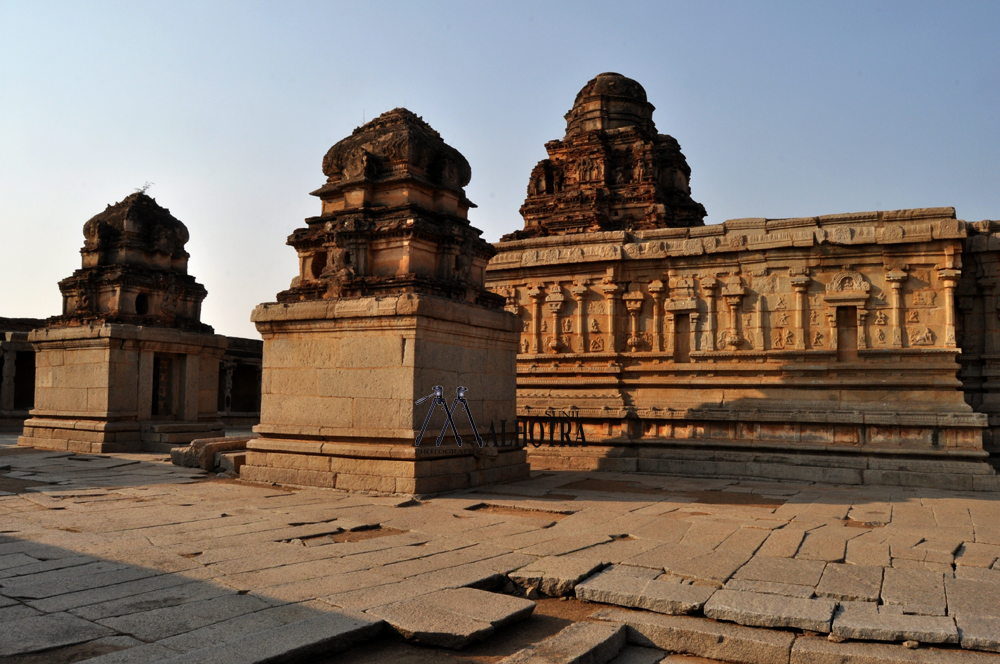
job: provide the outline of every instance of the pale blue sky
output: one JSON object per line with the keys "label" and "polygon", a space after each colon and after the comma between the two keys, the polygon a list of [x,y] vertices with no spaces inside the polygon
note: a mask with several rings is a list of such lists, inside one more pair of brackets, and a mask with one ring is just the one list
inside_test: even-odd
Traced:
{"label": "pale blue sky", "polygon": [[221,333],[254,337],[249,311],[287,286],[296,271],[295,255],[284,239],[320,206],[308,193],[322,184],[321,159],[326,150],[364,121],[399,105],[419,113],[470,161],[474,175],[466,193],[478,206],[469,216],[490,242],[523,225],[519,213],[531,167],[545,155],[543,143],[563,136],[564,117],[580,87],[599,72],[616,71],[640,81],[654,106],[658,130],[677,137],[692,169],[692,194],[708,211],[708,224],[748,216],[782,217],[927,206],[953,206],[964,220],[1000,217],[1000,2],[965,3],[871,2],[571,2],[283,2],[0,2],[0,316],[50,316],[61,311],[57,282],[79,267],[85,221],[150,180],[150,193],[190,229],[190,272],[209,289],[202,316]]}

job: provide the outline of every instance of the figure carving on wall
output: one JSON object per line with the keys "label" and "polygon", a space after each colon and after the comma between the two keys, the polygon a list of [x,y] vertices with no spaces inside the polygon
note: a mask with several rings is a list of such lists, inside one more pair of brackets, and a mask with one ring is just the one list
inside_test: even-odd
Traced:
{"label": "figure carving on wall", "polygon": [[523,339],[521,343],[522,352],[526,354],[529,352],[530,348],[530,341],[527,339]]}
{"label": "figure carving on wall", "polygon": [[528,320],[524,320],[523,322],[522,320],[523,326],[523,331],[528,332],[530,327],[530,323]]}
{"label": "figure carving on wall", "polygon": [[780,349],[784,347],[783,341],[782,330],[774,330],[772,337],[772,347]]}
{"label": "figure carving on wall", "polygon": [[599,352],[604,350],[604,342],[602,338],[597,338],[592,340],[591,341],[590,346],[590,350],[593,351]]}
{"label": "figure carving on wall", "polygon": [[887,317],[882,310],[878,310],[874,319],[875,324],[881,326],[886,325],[887,321]]}
{"label": "figure carving on wall", "polygon": [[787,326],[789,321],[788,314],[783,311],[779,313],[777,320],[777,325],[781,327]]}
{"label": "figure carving on wall", "polygon": [[907,313],[907,319],[906,319],[908,323],[916,323],[920,321],[919,312],[914,310]]}
{"label": "figure carving on wall", "polygon": [[898,328],[893,330],[893,343],[897,346],[901,345],[901,332]]}
{"label": "figure carving on wall", "polygon": [[814,310],[811,311],[810,316],[810,323],[815,326],[818,322],[818,311],[814,309]]}
{"label": "figure carving on wall", "polygon": [[597,319],[592,319],[590,322],[590,328],[589,328],[591,332],[600,332],[600,328]]}
{"label": "figure carving on wall", "polygon": [[569,318],[564,318],[561,323],[562,327],[562,331],[566,333],[573,333],[573,321]]}
{"label": "figure carving on wall", "polygon": [[932,291],[928,291],[924,292],[916,292],[913,296],[913,304],[921,306],[928,306],[933,304],[933,301],[936,294]]}
{"label": "figure carving on wall", "polygon": [[547,321],[543,320],[541,323],[540,331],[543,332],[547,332],[548,330]]}
{"label": "figure carving on wall", "polygon": [[883,343],[885,342],[885,335],[883,330],[882,329],[878,329],[876,333],[876,338],[878,342]]}
{"label": "figure carving on wall", "polygon": [[785,301],[783,296],[779,296],[779,297],[775,305],[775,309],[785,309],[786,307]]}
{"label": "figure carving on wall", "polygon": [[910,340],[911,345],[932,345],[934,342],[934,337],[933,333],[929,328],[925,327],[924,331],[919,333],[915,333],[911,335]]}
{"label": "figure carving on wall", "polygon": [[821,347],[823,343],[823,334],[819,331],[815,331],[812,342],[813,347]]}
{"label": "figure carving on wall", "polygon": [[785,330],[784,341],[786,346],[790,346],[794,345],[795,336],[792,330]]}

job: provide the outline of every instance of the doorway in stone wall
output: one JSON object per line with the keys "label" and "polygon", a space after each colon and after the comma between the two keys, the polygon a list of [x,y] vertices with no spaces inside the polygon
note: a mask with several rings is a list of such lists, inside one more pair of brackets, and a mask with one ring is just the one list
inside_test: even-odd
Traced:
{"label": "doorway in stone wall", "polygon": [[858,341],[857,306],[842,306],[837,308],[837,360],[844,362],[853,362],[858,360]]}
{"label": "doorway in stone wall", "polygon": [[151,414],[154,418],[161,419],[173,418],[176,414],[178,385],[177,368],[176,363],[171,356],[156,354],[153,359],[153,382]]}

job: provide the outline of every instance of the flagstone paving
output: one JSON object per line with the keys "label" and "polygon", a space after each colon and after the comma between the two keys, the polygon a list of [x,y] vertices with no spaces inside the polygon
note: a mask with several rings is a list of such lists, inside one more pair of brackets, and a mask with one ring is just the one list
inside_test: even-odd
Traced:
{"label": "flagstone paving", "polygon": [[594,605],[591,623],[613,625],[550,633],[476,661],[563,661],[551,653],[566,652],[565,661],[674,661],[671,652],[736,661],[862,661],[855,643],[833,643],[813,634],[832,631],[835,640],[939,643],[912,651],[894,643],[870,644],[873,661],[923,661],[906,653],[1000,664],[1000,538],[1000,495],[919,489],[771,483],[596,472],[541,472],[524,481],[417,500],[243,483],[168,464],[162,455],[84,455],[13,448],[13,436],[0,438],[0,662],[262,661],[320,656],[386,637],[460,649],[479,639],[502,641],[544,619],[531,611],[547,595],[577,597]]}

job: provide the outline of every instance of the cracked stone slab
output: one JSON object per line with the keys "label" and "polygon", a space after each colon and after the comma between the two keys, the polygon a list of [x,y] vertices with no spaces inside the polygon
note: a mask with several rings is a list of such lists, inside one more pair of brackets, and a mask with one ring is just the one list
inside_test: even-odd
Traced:
{"label": "cracked stone slab", "polygon": [[776,627],[795,628],[824,633],[829,633],[836,603],[828,599],[802,599],[768,594],[728,590],[718,590],[704,606],[704,613],[708,617],[754,627]]}
{"label": "cracked stone slab", "polygon": [[572,594],[576,585],[604,567],[601,561],[585,558],[554,556],[540,559],[509,574],[510,580],[519,586],[528,589],[534,588],[546,595],[554,597]]}
{"label": "cracked stone slab", "polygon": [[275,628],[263,630],[176,657],[162,660],[163,664],[262,664],[280,661],[310,661],[315,657],[341,651],[357,643],[377,636],[384,624],[382,620],[355,611],[341,610],[322,614]]}
{"label": "cracked stone slab", "polygon": [[629,572],[624,572],[618,567],[613,567],[575,586],[576,595],[579,599],[631,608],[638,608],[665,614],[675,615],[692,613],[700,610],[712,595],[715,589],[702,586],[684,585],[642,577]]}
{"label": "cracked stone slab", "polygon": [[862,566],[836,563],[829,563],[824,571],[819,584],[816,588],[816,595],[844,601],[877,601],[880,595],[883,573],[883,567]]}
{"label": "cracked stone slab", "polygon": [[500,661],[499,664],[551,664],[555,662],[562,664],[602,664],[610,661],[618,655],[625,646],[627,630],[624,625],[612,623],[578,622],[570,625],[551,637],[539,643],[531,645]]}
{"label": "cracked stone slab", "polygon": [[55,613],[42,616],[30,617],[6,623],[0,631],[0,657],[30,653],[89,641],[115,634],[111,629],[82,619],[67,613]]}
{"label": "cracked stone slab", "polygon": [[487,638],[499,627],[529,618],[536,604],[528,600],[470,588],[442,590],[407,600],[370,609],[365,612],[383,620],[406,639],[429,645],[460,649],[473,642]]}
{"label": "cracked stone slab", "polygon": [[664,565],[665,571],[689,579],[714,582],[721,586],[747,563],[749,556],[744,554],[723,552],[713,552],[708,554],[683,560],[667,561]]}
{"label": "cracked stone slab", "polygon": [[928,570],[886,568],[884,574],[881,592],[883,605],[902,605],[904,613],[942,616],[946,614],[946,603],[943,574]]}
{"label": "cracked stone slab", "polygon": [[901,614],[870,613],[849,610],[838,613],[833,622],[833,633],[844,638],[872,641],[904,641],[911,640],[926,643],[958,643],[958,632],[953,618],[947,617]]}
{"label": "cracked stone slab", "polygon": [[794,637],[791,633],[724,623],[688,616],[671,616],[646,612],[617,609],[603,609],[591,615],[592,619],[621,623],[629,626],[628,641],[634,645],[658,648],[666,651],[731,662],[741,662],[747,664],[787,664]]}
{"label": "cracked stone slab", "polygon": [[214,598],[110,618],[102,619],[97,622],[118,632],[131,635],[146,642],[158,641],[181,633],[190,631],[248,613],[268,608],[270,604],[250,595],[237,595],[233,594]]}

